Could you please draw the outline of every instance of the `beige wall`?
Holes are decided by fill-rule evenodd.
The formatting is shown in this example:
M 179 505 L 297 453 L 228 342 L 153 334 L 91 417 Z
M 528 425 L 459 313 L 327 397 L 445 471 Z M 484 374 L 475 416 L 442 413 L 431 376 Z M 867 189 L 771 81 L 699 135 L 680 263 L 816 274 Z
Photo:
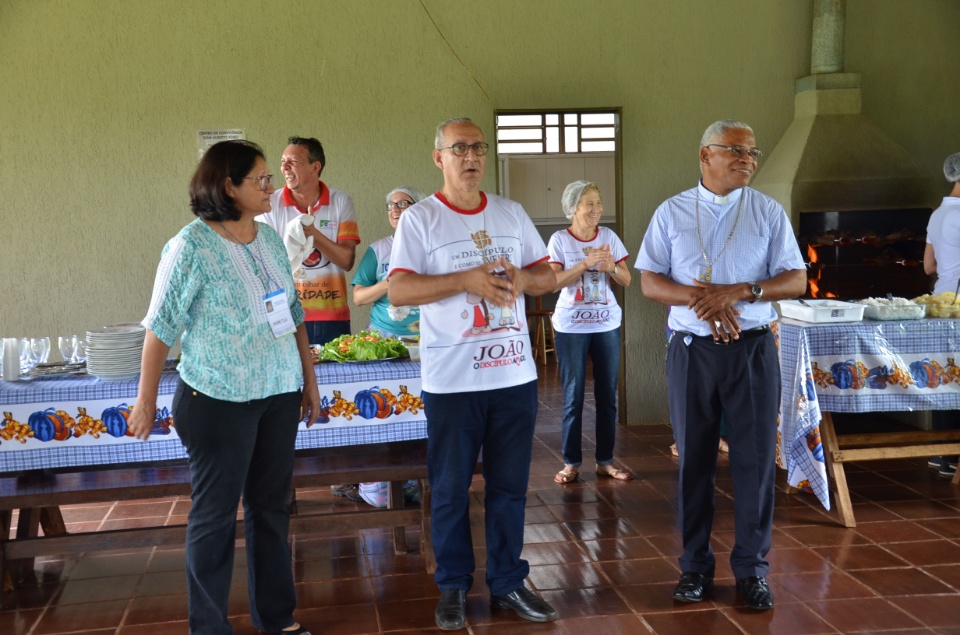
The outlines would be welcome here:
M 691 1 L 479 0 L 320 0 L 297 3 L 237 0 L 174 1 L 6 0 L 0 6 L 0 201 L 0 336 L 50 335 L 143 317 L 161 247 L 191 217 L 185 189 L 196 160 L 195 131 L 215 127 L 241 128 L 264 147 L 274 171 L 288 134 L 319 136 L 328 152 L 327 182 L 354 194 L 365 244 L 390 231 L 382 207 L 384 192 L 403 182 L 432 192 L 440 178 L 430 159 L 433 127 L 449 115 L 473 116 L 492 138 L 493 111 L 508 108 L 622 107 L 624 242 L 634 256 L 657 203 L 694 183 L 696 144 L 704 127 L 717 118 L 739 117 L 753 124 L 761 147 L 772 148 L 793 118 L 793 80 L 808 73 L 811 5 L 802 0 Z M 960 60 L 953 34 L 960 19 L 960 4 L 950 0 L 851 0 L 848 5 L 847 70 L 863 72 L 863 110 L 935 174 L 945 155 L 960 149 L 960 87 L 948 80 Z M 632 422 L 663 422 L 667 417 L 662 366 L 664 309 L 642 299 L 638 279 L 625 295 L 628 415 Z M 354 327 L 362 326 L 367 313 L 357 311 Z M 495 187 L 492 161 L 486 187 Z

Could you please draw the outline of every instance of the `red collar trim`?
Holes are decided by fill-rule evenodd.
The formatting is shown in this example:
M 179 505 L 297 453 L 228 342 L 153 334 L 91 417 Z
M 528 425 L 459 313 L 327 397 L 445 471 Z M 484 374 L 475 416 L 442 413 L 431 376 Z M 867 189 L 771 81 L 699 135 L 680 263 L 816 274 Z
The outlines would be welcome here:
M 567 228 L 566 231 L 576 240 L 580 242 L 590 242 L 596 239 L 599 233 L 599 225 L 598 225 L 595 232 L 594 236 L 588 239 L 584 240 L 578 237 L 573 233 L 571 228 Z
M 309 212 L 310 213 L 316 212 L 321 207 L 330 204 L 330 189 L 321 181 L 319 181 L 320 191 L 320 196 L 317 203 Z M 297 204 L 289 187 L 285 185 L 282 191 L 282 199 L 285 206 L 294 207 L 299 211 L 304 214 L 308 212 Z
M 481 202 L 477 208 L 471 210 L 467 210 L 459 208 L 450 203 L 439 190 L 436 195 L 441 202 L 455 212 L 468 215 L 473 215 L 484 211 L 487 204 L 487 197 L 483 191 L 480 192 Z

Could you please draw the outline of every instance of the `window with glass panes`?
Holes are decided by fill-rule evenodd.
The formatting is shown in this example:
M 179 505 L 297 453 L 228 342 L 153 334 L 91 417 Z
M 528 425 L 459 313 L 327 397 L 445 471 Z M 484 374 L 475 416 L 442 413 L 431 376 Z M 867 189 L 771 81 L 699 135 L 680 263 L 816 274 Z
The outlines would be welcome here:
M 617 114 L 613 112 L 594 111 L 586 112 L 545 111 L 535 112 L 501 113 L 497 115 L 497 153 L 501 155 L 508 154 L 567 154 L 601 152 L 612 152 L 616 150 L 616 136 Z

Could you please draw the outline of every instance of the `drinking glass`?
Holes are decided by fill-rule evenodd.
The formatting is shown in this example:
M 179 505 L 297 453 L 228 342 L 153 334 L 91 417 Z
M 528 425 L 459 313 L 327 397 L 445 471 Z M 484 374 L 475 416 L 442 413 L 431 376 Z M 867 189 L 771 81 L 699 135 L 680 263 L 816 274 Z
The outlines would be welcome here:
M 35 364 L 42 364 L 47 362 L 49 355 L 51 343 L 49 337 L 40 337 L 38 338 L 32 338 L 31 343 L 32 352 L 35 359 Z
M 87 358 L 86 351 L 86 342 L 81 338 L 77 335 L 77 345 L 76 358 L 77 362 L 85 362 Z
M 79 343 L 79 339 L 77 335 L 72 335 L 59 336 L 58 340 L 58 347 L 64 361 L 68 363 L 76 363 Z
M 30 338 L 20 338 L 18 342 L 21 374 L 24 374 L 30 371 L 35 365 L 33 357 L 31 342 Z

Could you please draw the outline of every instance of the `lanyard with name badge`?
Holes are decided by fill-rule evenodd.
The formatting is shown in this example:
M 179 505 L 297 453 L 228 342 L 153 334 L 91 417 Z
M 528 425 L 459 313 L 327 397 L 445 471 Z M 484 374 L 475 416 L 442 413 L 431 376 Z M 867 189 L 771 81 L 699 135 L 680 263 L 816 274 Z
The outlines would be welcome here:
M 261 269 L 268 280 L 262 300 L 266 313 L 268 323 L 275 338 L 279 338 L 296 331 L 296 327 L 288 304 L 286 291 L 272 279 L 264 262 L 261 254 L 255 254 L 228 229 L 220 222 L 220 227 L 246 250 L 253 260 L 258 280 L 263 281 L 259 274 Z M 258 252 L 260 252 L 260 246 L 257 240 L 259 233 L 259 227 L 253 241 Z M 279 288 L 275 291 L 269 291 L 274 286 Z

